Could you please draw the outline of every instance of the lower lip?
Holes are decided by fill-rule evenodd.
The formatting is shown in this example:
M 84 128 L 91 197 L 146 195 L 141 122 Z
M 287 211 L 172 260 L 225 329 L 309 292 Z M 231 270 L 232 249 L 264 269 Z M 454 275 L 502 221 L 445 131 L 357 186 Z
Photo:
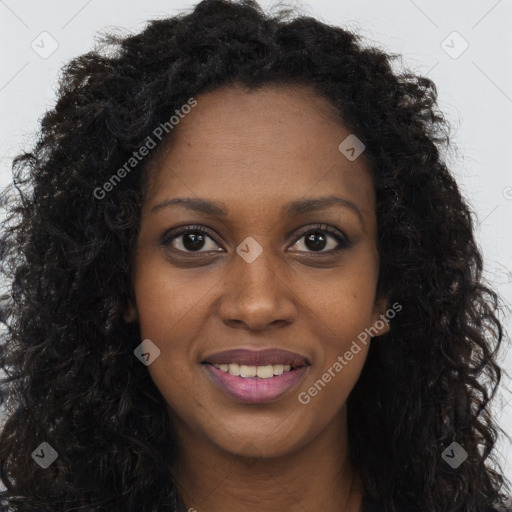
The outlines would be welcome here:
M 217 368 L 211 364 L 207 363 L 203 365 L 212 377 L 214 381 L 225 393 L 239 401 L 246 403 L 262 403 L 272 401 L 281 397 L 291 390 L 304 376 L 308 370 L 308 366 L 299 367 L 284 373 L 267 379 L 253 378 L 246 378 L 238 376 L 234 376 Z

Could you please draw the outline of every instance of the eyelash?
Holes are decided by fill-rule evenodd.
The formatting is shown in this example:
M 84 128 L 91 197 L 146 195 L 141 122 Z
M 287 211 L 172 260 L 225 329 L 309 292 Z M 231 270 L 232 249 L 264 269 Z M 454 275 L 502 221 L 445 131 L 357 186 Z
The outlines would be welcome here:
M 325 224 L 319 224 L 311 226 L 298 237 L 293 245 L 302 238 L 310 234 L 317 232 L 324 232 L 335 238 L 338 243 L 338 247 L 327 251 L 306 251 L 306 253 L 314 255 L 329 254 L 335 253 L 349 248 L 352 246 L 352 242 L 338 230 Z M 210 229 L 200 225 L 191 225 L 178 228 L 170 234 L 165 235 L 162 241 L 162 245 L 167 247 L 176 239 L 182 235 L 190 233 L 199 233 L 204 234 L 211 238 L 217 245 L 221 245 L 216 240 L 214 235 Z M 176 250 L 182 253 L 189 254 L 198 254 L 212 252 L 210 251 L 188 251 Z

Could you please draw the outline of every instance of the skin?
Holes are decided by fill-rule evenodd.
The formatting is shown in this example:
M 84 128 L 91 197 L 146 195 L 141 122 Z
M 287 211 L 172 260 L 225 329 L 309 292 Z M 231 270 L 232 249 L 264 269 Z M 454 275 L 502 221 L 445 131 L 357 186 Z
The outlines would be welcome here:
M 305 86 L 270 86 L 250 91 L 236 85 L 198 96 L 198 103 L 172 132 L 173 138 L 154 164 L 143 208 L 134 261 L 133 281 L 135 301 L 124 314 L 127 322 L 138 320 L 142 339 L 150 339 L 162 352 L 147 368 L 166 401 L 179 451 L 173 470 L 187 508 L 212 512 L 259 510 L 264 502 L 266 511 L 360 511 L 362 483 L 352 469 L 348 457 L 346 401 L 363 368 L 369 343 L 306 405 L 299 403 L 298 394 L 309 389 L 350 347 L 356 337 L 388 310 L 388 301 L 375 297 L 379 268 L 374 188 L 364 155 L 350 162 L 337 147 L 350 133 L 335 115 L 332 105 Z M 284 396 L 270 403 L 244 404 L 228 396 L 213 383 L 201 361 L 214 352 L 240 347 L 253 348 L 279 347 L 306 355 L 312 363 L 302 381 Z M 336 205 L 287 218 L 280 210 L 289 201 L 333 195 L 352 201 L 359 213 L 348 207 Z M 177 197 L 199 197 L 224 204 L 229 214 L 225 217 L 188 210 L 179 204 L 153 209 L 157 205 Z M 178 226 L 199 225 L 210 228 L 217 239 L 206 236 L 203 246 L 192 252 L 183 245 L 188 235 L 181 235 L 164 245 L 161 240 Z M 325 246 L 307 245 L 306 232 L 314 224 L 328 224 L 349 238 L 353 246 L 334 253 L 338 241 L 323 230 Z M 264 250 L 251 264 L 238 255 L 235 249 L 250 235 Z M 390 329 L 385 323 L 379 335 Z

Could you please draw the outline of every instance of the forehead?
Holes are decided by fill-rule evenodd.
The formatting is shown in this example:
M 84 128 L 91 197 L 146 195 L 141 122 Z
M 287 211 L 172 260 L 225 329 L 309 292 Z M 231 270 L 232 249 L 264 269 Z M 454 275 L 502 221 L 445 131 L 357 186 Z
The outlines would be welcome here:
M 230 86 L 196 97 L 197 104 L 174 128 L 169 143 L 153 166 L 148 199 L 152 203 L 175 196 L 208 196 L 229 204 L 255 203 L 273 205 L 288 198 L 308 197 L 336 193 L 347 196 L 358 202 L 360 207 L 372 214 L 374 207 L 374 193 L 372 181 L 364 155 L 351 162 L 338 148 L 350 134 L 329 102 L 306 86 L 269 86 L 249 90 L 239 86 Z

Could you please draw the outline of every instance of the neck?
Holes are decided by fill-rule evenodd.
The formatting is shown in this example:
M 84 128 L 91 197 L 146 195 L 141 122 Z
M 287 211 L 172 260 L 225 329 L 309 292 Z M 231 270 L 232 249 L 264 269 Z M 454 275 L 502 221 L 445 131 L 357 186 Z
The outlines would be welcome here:
M 277 457 L 243 457 L 226 451 L 204 438 L 193 434 L 188 427 L 175 418 L 174 424 L 179 442 L 180 452 L 173 471 L 180 495 L 188 510 L 215 512 L 234 510 L 241 512 L 252 512 L 261 508 L 263 503 L 266 512 L 300 512 L 306 510 L 321 510 L 325 512 L 361 512 L 363 484 L 354 472 L 350 461 L 347 438 L 346 408 L 344 407 L 339 417 L 311 442 L 291 453 Z

